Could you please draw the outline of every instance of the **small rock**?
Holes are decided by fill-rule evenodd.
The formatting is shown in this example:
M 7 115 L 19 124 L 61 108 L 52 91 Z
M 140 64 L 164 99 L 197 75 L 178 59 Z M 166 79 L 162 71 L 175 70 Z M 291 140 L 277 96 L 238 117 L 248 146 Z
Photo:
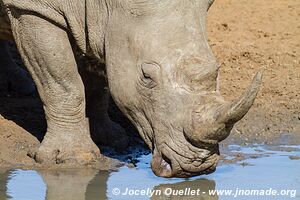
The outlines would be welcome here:
M 289 156 L 289 159 L 294 160 L 300 160 L 300 157 L 298 156 Z
M 226 31 L 228 29 L 228 25 L 229 24 L 225 23 L 220 24 L 225 28 Z
M 249 157 L 253 159 L 256 159 L 260 157 L 259 155 L 250 155 Z
M 242 162 L 242 163 L 239 164 L 244 167 L 248 166 L 252 166 L 254 165 L 246 162 Z
M 132 163 L 127 163 L 127 167 L 130 168 L 135 168 L 135 165 Z

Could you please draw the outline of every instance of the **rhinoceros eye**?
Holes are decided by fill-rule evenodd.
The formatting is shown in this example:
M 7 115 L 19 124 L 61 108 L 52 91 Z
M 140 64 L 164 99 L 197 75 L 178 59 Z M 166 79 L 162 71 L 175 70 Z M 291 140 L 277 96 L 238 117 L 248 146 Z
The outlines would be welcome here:
M 156 63 L 143 63 L 141 66 L 142 75 L 141 79 L 144 86 L 151 88 L 155 87 L 156 86 L 158 82 L 159 72 L 160 68 L 159 67 Z

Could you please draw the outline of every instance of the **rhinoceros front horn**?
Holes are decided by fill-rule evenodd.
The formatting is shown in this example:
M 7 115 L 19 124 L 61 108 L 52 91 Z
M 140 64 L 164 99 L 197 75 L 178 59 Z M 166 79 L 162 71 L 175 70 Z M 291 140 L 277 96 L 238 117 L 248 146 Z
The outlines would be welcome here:
M 262 73 L 258 72 L 253 79 L 252 83 L 245 93 L 244 95 L 243 95 L 238 99 L 234 101 L 224 108 L 224 109 L 218 120 L 220 122 L 231 125 L 243 118 L 244 116 L 249 110 L 253 104 L 259 90 L 262 80 Z

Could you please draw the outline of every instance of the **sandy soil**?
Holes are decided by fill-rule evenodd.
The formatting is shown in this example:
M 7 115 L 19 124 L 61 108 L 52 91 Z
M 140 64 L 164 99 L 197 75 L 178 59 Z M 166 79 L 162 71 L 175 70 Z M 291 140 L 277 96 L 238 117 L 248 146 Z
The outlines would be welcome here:
M 255 73 L 259 70 L 263 70 L 264 77 L 262 88 L 254 105 L 245 118 L 238 123 L 233 130 L 231 136 L 222 144 L 235 143 L 266 143 L 270 144 L 279 142 L 290 143 L 300 143 L 300 138 L 300 52 L 300 2 L 293 0 L 217 0 L 209 12 L 208 27 L 209 41 L 217 58 L 221 64 L 221 92 L 228 99 L 233 99 L 239 97 L 247 87 Z M 15 167 L 34 164 L 32 160 L 26 156 L 28 149 L 39 144 L 37 139 L 42 140 L 45 124 L 42 108 L 38 98 L 34 97 L 18 98 L 6 96 L 0 98 L 0 113 L 5 119 L 0 116 L 0 166 Z
M 14 123 L 13 121 L 8 121 L 0 116 L 0 167 L 3 168 L 18 167 L 22 167 L 26 165 L 33 165 L 34 161 L 27 156 L 28 149 L 40 143 L 35 137 L 34 137 L 22 128 Z
M 236 125 L 232 135 L 231 139 L 237 138 L 237 141 L 256 142 L 264 142 L 269 143 L 276 142 L 276 139 L 283 139 L 281 133 L 291 133 L 293 138 L 291 142 L 299 143 L 300 129 L 300 36 L 300 1 L 288 0 L 284 1 L 280 0 L 216 0 L 209 13 L 208 26 L 208 31 L 210 43 L 217 58 L 221 64 L 221 91 L 227 99 L 233 99 L 239 97 L 247 87 L 255 73 L 259 70 L 263 70 L 263 84 L 255 104 L 243 120 Z

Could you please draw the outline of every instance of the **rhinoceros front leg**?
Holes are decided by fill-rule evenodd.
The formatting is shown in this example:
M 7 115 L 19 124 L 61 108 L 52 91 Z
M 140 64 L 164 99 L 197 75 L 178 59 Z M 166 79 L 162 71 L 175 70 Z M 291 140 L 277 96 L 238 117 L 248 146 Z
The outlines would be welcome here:
M 108 114 L 109 100 L 110 96 L 106 79 L 106 76 L 104 71 L 105 67 L 104 65 L 92 63 L 86 63 L 80 69 L 81 76 L 84 82 L 85 88 L 87 107 L 86 111 L 90 121 L 90 125 L 91 135 L 93 140 L 96 144 L 113 147 L 117 151 L 123 152 L 128 146 L 129 140 L 124 129 L 120 125 L 116 123 L 111 120 Z M 89 70 L 91 64 L 92 66 L 98 70 L 97 72 Z
M 50 164 L 55 163 L 78 164 L 89 164 L 94 162 L 100 158 L 100 152 L 97 146 L 93 142 L 90 136 L 88 121 L 85 115 L 85 96 L 83 83 L 78 72 L 76 63 L 67 32 L 54 24 L 37 16 L 31 15 L 27 13 L 16 18 L 11 16 L 12 28 L 19 50 L 23 59 L 35 82 L 43 104 L 47 122 L 47 132 L 40 146 L 34 155 L 35 160 L 40 163 L 45 163 Z

